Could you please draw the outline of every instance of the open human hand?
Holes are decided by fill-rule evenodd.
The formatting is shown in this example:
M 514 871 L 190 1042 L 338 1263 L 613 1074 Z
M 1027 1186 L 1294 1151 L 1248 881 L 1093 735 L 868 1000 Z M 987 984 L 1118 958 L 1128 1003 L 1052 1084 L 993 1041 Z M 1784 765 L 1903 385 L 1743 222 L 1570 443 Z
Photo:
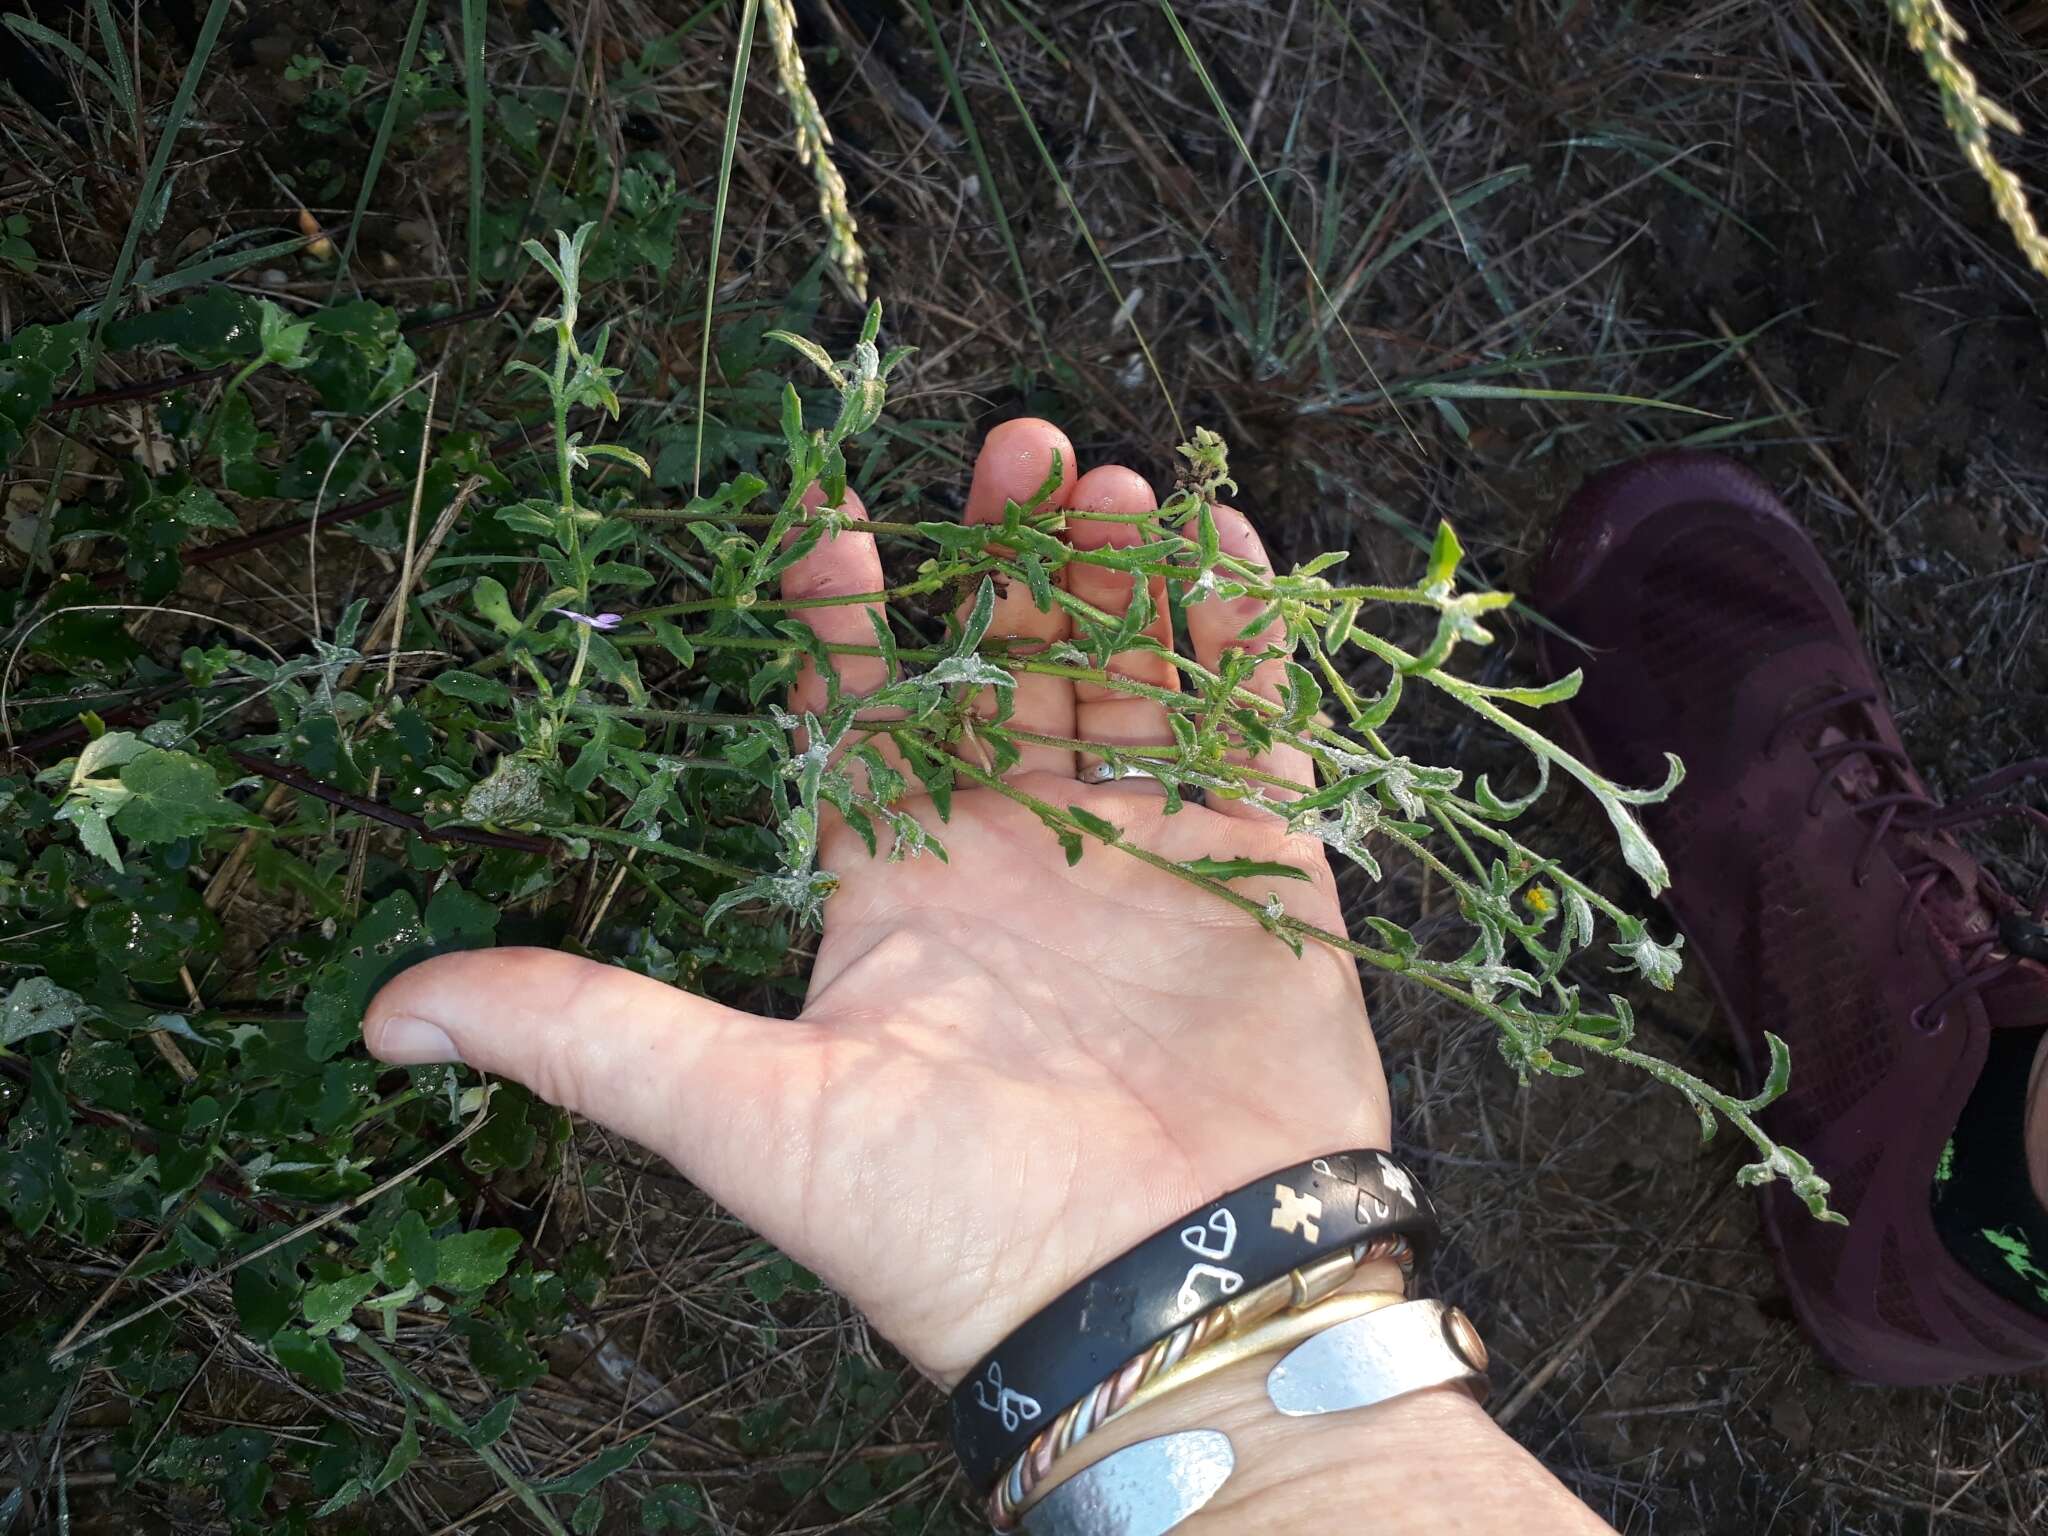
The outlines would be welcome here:
M 823 830 L 821 862 L 838 875 L 803 1012 L 794 1021 L 756 1017 L 621 969 L 550 950 L 512 948 L 439 956 L 407 971 L 377 994 L 364 1023 L 372 1051 L 395 1064 L 458 1060 L 512 1079 L 657 1151 L 767 1237 L 840 1289 L 926 1373 L 948 1385 L 1055 1294 L 1168 1222 L 1267 1171 L 1339 1148 L 1387 1144 L 1386 1090 L 1352 958 L 1313 944 L 1299 957 L 1249 916 L 1177 876 L 1101 847 L 1073 865 L 1033 813 L 989 788 L 962 788 L 942 829 L 928 799 L 904 806 L 942 834 L 951 859 L 876 860 L 836 816 Z M 1059 807 L 1078 805 L 1118 824 L 1128 842 L 1176 861 L 1205 855 L 1292 864 L 1309 878 L 1235 882 L 1257 901 L 1276 893 L 1293 917 L 1342 932 L 1341 906 L 1320 846 L 1253 805 L 1221 801 L 1168 813 L 1155 783 L 1082 783 L 1074 751 L 1030 745 L 1008 776 L 1017 788 Z M 1074 478 L 1071 443 L 1048 423 L 1022 418 L 995 428 L 976 462 L 968 520 L 1000 522 L 1006 500 L 1029 501 L 1058 461 L 1070 540 L 1085 548 L 1136 538 L 1132 524 L 1088 519 L 1147 511 L 1157 503 L 1140 476 L 1109 464 Z M 1123 745 L 1172 745 L 1164 706 L 1096 685 L 1020 674 L 1010 724 L 1040 735 Z M 807 598 L 877 591 L 883 574 L 873 537 L 852 527 L 821 542 L 785 574 L 785 596 Z M 1211 668 L 1229 646 L 1263 649 L 1273 638 L 1241 637 L 1259 602 L 1210 598 L 1187 609 L 1190 654 Z M 1050 643 L 1066 636 L 1066 619 L 1018 590 L 999 595 L 991 636 Z M 1069 591 L 1111 614 L 1129 605 L 1131 578 L 1079 563 L 1066 568 Z M 859 604 L 798 609 L 828 643 L 871 644 L 869 617 Z M 1216 509 L 1223 553 L 1264 562 L 1258 538 L 1242 515 Z M 1171 689 L 1178 675 L 1157 653 L 1127 651 L 1111 671 Z M 1296 748 L 1276 746 L 1257 766 L 1303 784 L 1312 770 Z M 881 684 L 879 659 L 844 656 L 839 680 L 858 693 Z M 825 681 L 807 669 L 791 698 L 797 713 L 823 704 Z M 1283 666 L 1269 658 L 1250 685 L 1277 699 Z M 1171 619 L 1161 593 L 1152 635 L 1171 643 Z

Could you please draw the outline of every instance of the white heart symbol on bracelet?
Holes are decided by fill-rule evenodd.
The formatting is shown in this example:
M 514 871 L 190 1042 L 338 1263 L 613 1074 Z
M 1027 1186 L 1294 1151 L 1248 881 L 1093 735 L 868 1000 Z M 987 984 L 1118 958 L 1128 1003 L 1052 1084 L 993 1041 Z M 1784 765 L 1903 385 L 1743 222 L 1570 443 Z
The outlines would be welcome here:
M 1227 1207 L 1210 1214 L 1205 1224 L 1193 1225 L 1182 1229 L 1179 1235 L 1182 1243 L 1188 1250 L 1204 1258 L 1218 1261 L 1228 1259 L 1234 1250 L 1238 1230 L 1233 1213 Z M 1213 1246 L 1207 1241 L 1211 1232 L 1221 1239 L 1220 1246 Z

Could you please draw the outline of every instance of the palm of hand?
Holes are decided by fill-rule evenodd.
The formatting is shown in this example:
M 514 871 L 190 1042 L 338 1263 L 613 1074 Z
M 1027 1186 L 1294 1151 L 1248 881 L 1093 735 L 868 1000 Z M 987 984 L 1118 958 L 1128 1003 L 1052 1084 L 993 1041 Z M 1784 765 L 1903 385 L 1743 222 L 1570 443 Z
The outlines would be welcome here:
M 1297 957 L 1283 942 L 1180 879 L 1103 848 L 1072 866 L 1031 813 L 984 789 L 959 796 L 943 833 L 952 862 L 876 863 L 843 827 L 826 860 L 840 875 L 802 1021 L 819 1029 L 819 1099 L 807 1149 L 815 1194 L 789 1244 L 820 1259 L 888 1337 L 917 1341 L 918 1364 L 944 1381 L 955 1378 L 1060 1288 L 1045 1277 L 1078 1277 L 1213 1195 L 1316 1152 L 1385 1142 L 1388 1111 L 1355 968 L 1347 956 L 1315 946 Z M 1058 805 L 1078 803 L 1118 822 L 1132 840 L 1174 859 L 1239 856 L 1300 864 L 1310 879 L 1242 882 L 1257 899 L 1278 893 L 1295 917 L 1341 928 L 1334 884 L 1315 844 L 1285 837 L 1277 822 L 1237 820 L 1192 805 L 1170 816 L 1157 798 L 1029 774 L 1018 786 Z
M 1299 956 L 1249 917 L 1175 875 L 1098 846 L 1073 866 L 1035 815 L 990 787 L 960 791 L 943 827 L 928 800 L 906 806 L 944 839 L 951 860 L 876 861 L 836 816 L 824 825 L 822 863 L 838 875 L 803 1014 L 795 1020 L 760 1019 L 626 971 L 546 949 L 509 949 L 444 956 L 411 969 L 373 999 L 364 1034 L 377 1054 L 400 1063 L 458 1059 L 512 1079 L 665 1155 L 751 1225 L 837 1286 L 930 1375 L 951 1382 L 1056 1293 L 1165 1224 L 1267 1171 L 1341 1148 L 1387 1144 L 1385 1087 L 1352 960 L 1318 945 Z M 1027 746 L 1008 783 L 1058 808 L 1077 804 L 1119 825 L 1127 842 L 1170 859 L 1244 858 L 1294 867 L 1305 879 L 1247 878 L 1237 888 L 1327 931 L 1345 926 L 1321 846 L 1246 805 L 1166 807 L 1146 786 L 1083 784 L 1073 751 Z M 1163 706 L 1116 691 L 1025 674 L 1016 680 L 1013 722 L 1047 737 L 1132 745 L 1171 742 Z M 883 584 L 873 538 L 852 530 L 824 541 L 785 575 L 785 596 L 831 600 L 800 612 L 828 643 L 869 643 L 869 615 L 844 599 Z M 970 520 L 997 521 L 1005 498 L 1025 499 L 1073 449 L 1043 422 L 1009 422 L 989 437 L 968 503 Z M 1151 504 L 1149 490 L 1128 470 L 1103 469 L 1061 486 L 1067 506 L 1111 513 Z M 1214 598 L 1189 608 L 1190 639 L 1207 666 L 1243 638 L 1244 604 Z M 1014 592 L 1000 597 L 994 633 L 1037 642 L 1062 638 L 1061 621 Z M 1077 562 L 1068 590 L 1113 613 L 1130 601 L 1129 579 Z M 1238 513 L 1215 509 L 1226 553 L 1263 564 L 1258 538 Z M 1126 652 L 1110 668 L 1161 688 L 1177 681 L 1155 654 Z M 1309 782 L 1307 759 L 1282 746 L 1253 761 L 1278 781 Z M 839 683 L 858 694 L 878 686 L 881 662 L 843 656 Z M 1069 529 L 1077 545 L 1137 537 L 1129 522 Z M 825 682 L 807 668 L 791 699 L 799 712 L 822 704 Z M 1277 657 L 1258 664 L 1248 686 L 1275 699 L 1283 672 Z M 1153 638 L 1174 641 L 1161 593 Z

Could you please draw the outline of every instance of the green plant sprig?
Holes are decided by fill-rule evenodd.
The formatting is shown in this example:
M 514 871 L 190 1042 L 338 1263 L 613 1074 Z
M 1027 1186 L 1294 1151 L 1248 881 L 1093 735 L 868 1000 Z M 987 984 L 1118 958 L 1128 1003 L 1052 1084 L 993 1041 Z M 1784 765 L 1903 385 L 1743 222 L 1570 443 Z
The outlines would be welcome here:
M 817 830 L 827 806 L 846 818 L 875 853 L 945 855 L 937 832 L 904 807 L 919 788 L 944 812 L 956 782 L 980 785 L 1029 806 L 1076 858 L 1091 841 L 1168 870 L 1254 916 L 1289 944 L 1323 943 L 1459 1001 L 1497 1026 L 1502 1051 L 1520 1072 L 1572 1073 L 1560 1044 L 1640 1066 L 1626 1000 L 1593 1012 L 1564 972 L 1606 926 L 1622 971 L 1667 988 L 1678 972 L 1678 948 L 1507 830 L 1561 772 L 1591 792 L 1612 822 L 1626 862 L 1653 895 L 1669 883 L 1665 865 L 1633 813 L 1675 789 L 1680 767 L 1652 789 L 1616 785 L 1511 712 L 1569 699 L 1578 674 L 1540 688 L 1482 686 L 1449 670 L 1461 646 L 1491 642 L 1482 620 L 1512 598 L 1456 586 L 1463 548 L 1445 525 L 1415 584 L 1339 584 L 1326 577 L 1341 554 L 1270 574 L 1220 554 L 1214 498 L 1231 484 L 1222 439 L 1198 428 L 1176 491 L 1155 512 L 1122 518 L 1138 537 L 1119 546 L 1080 551 L 1061 536 L 1066 514 L 1046 504 L 1060 480 L 1057 466 L 1036 495 L 989 524 L 890 523 L 892 532 L 931 551 L 911 579 L 868 592 L 802 600 L 763 595 L 763 588 L 844 521 L 845 445 L 879 419 L 897 355 L 879 354 L 879 305 L 844 362 L 799 335 L 775 334 L 818 368 L 840 397 L 831 426 L 813 429 L 793 388 L 783 398 L 786 485 L 772 514 L 751 513 L 767 484 L 744 476 L 677 519 L 712 554 L 708 595 L 615 616 L 612 656 L 656 645 L 691 667 L 701 655 L 735 650 L 771 653 L 782 668 L 808 653 L 829 685 L 821 712 L 746 729 L 673 711 L 674 725 L 741 736 L 771 798 L 783 855 L 776 871 L 753 874 L 716 899 L 708 915 L 765 899 L 814 922 L 838 881 L 817 865 Z M 1142 754 L 1175 805 L 1193 791 L 1253 800 L 1380 879 L 1374 841 L 1419 860 L 1452 890 L 1472 938 L 1463 954 L 1441 959 L 1386 917 L 1370 919 L 1376 945 L 1305 926 L 1196 867 L 1129 845 L 1098 817 L 1036 801 L 1002 776 L 1031 735 L 1010 728 L 1006 707 L 1017 676 L 1035 673 L 1084 681 L 1165 705 L 1174 744 Z M 1452 699 L 1529 752 L 1537 784 L 1517 800 L 1392 751 L 1381 734 L 1412 679 Z M 566 402 L 606 404 L 591 364 L 575 338 L 575 237 L 546 266 L 564 285 L 554 372 L 518 365 L 548 380 L 562 434 L 558 546 L 569 567 L 568 595 L 587 604 L 595 574 L 574 534 L 581 521 L 626 528 L 635 521 L 577 508 L 572 473 L 587 461 L 566 432 Z M 1280 629 L 1286 681 L 1275 700 L 1247 686 L 1260 655 L 1232 650 L 1212 669 L 1148 638 L 1157 583 L 1182 602 L 1213 598 L 1247 603 L 1246 637 Z M 1761 1128 L 1754 1115 L 1783 1085 L 1744 1101 L 1661 1062 L 1656 1074 L 1704 1116 L 1732 1122 L 1763 1154 L 1743 1177 L 1789 1176 L 1817 1215 L 1826 1212 L 1824 1183 Z M 987 636 L 998 582 L 1068 617 L 1071 639 L 1030 649 Z M 559 728 L 577 702 L 596 626 L 580 624 L 568 677 L 553 682 L 517 620 L 513 648 Z M 875 645 L 826 644 L 795 617 L 808 609 L 866 606 L 875 628 Z M 1109 614 L 1066 590 L 1069 565 L 1127 573 L 1135 596 L 1124 614 Z M 1362 621 L 1378 605 L 1427 609 L 1437 616 L 1431 641 L 1410 651 Z M 1281 740 L 1297 744 L 1316 764 L 1319 786 L 1277 783 L 1242 759 Z M 944 595 L 959 603 L 940 645 L 904 646 L 896 633 L 908 606 Z M 675 854 L 652 820 L 627 814 L 628 827 L 560 826 L 565 836 Z M 864 699 L 842 694 L 831 663 L 835 654 L 879 657 L 890 680 Z M 1152 649 L 1180 673 L 1182 689 L 1146 684 L 1110 670 L 1113 657 Z M 1351 647 L 1389 669 L 1385 691 L 1362 699 L 1338 657 Z M 1127 762 L 1132 749 L 1077 737 L 1060 745 Z M 976 720 L 971 704 L 986 689 L 998 700 L 993 719 Z M 545 760 L 555 751 L 553 733 L 528 751 Z M 886 740 L 909 771 L 894 768 L 877 749 Z M 688 615 L 708 627 L 685 633 L 669 622 Z M 982 763 L 959 751 L 971 731 Z M 798 725 L 808 746 L 798 754 L 788 735 Z M 814 486 L 824 510 L 804 510 Z

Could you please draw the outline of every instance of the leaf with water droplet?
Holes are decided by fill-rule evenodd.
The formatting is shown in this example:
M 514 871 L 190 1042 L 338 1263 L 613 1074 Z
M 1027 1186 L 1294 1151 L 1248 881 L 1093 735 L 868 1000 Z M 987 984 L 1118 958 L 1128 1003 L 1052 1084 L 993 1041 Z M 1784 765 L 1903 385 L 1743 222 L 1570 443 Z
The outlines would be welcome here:
M 457 1233 L 440 1240 L 436 1246 L 435 1283 L 446 1289 L 464 1292 L 482 1291 L 503 1277 L 520 1244 L 519 1234 L 509 1227 Z
M 424 950 L 425 933 L 414 897 L 402 889 L 374 905 L 360 920 L 334 960 L 321 967 L 307 996 L 306 1048 L 313 1061 L 325 1061 L 357 1037 L 364 1009 L 385 975 L 400 969 L 414 950 Z
M 0 1006 L 0 1047 L 10 1047 L 36 1034 L 67 1029 L 87 1019 L 99 1017 L 99 1011 L 77 994 L 59 986 L 46 976 L 33 976 L 16 983 Z
M 491 904 L 451 883 L 442 885 L 430 899 L 423 915 L 410 891 L 398 890 L 368 910 L 332 959 L 318 970 L 306 999 L 306 1050 L 313 1060 L 323 1062 L 357 1038 L 363 1014 L 376 990 L 406 967 L 433 954 L 488 945 L 493 939 L 498 913 Z
M 135 845 L 168 842 L 216 827 L 261 825 L 222 793 L 215 771 L 201 757 L 151 746 L 121 766 L 120 781 L 130 796 L 113 815 L 114 825 Z

